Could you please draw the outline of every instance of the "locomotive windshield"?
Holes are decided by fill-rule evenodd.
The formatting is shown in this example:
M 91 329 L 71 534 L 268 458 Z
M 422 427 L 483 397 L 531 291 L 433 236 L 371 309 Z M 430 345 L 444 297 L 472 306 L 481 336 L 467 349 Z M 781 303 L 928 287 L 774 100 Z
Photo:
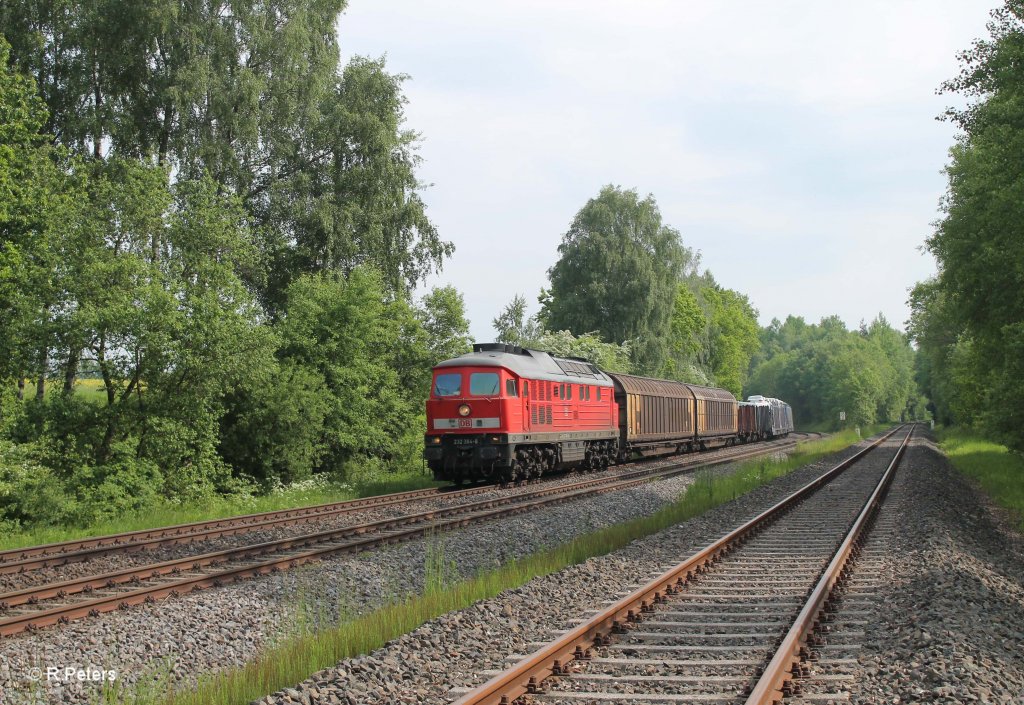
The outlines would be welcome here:
M 434 388 L 434 394 L 439 397 L 456 396 L 461 393 L 461 374 L 457 373 L 446 373 L 437 375 Z
M 470 394 L 480 396 L 490 396 L 499 394 L 499 375 L 496 373 L 472 373 L 470 376 Z

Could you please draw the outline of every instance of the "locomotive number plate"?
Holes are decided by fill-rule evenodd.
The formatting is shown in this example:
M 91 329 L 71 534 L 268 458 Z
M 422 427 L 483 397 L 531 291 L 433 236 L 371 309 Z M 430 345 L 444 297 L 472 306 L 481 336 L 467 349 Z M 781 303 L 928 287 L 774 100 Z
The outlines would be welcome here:
M 451 440 L 454 445 L 476 445 L 477 441 L 476 435 L 471 437 L 461 438 L 455 438 Z

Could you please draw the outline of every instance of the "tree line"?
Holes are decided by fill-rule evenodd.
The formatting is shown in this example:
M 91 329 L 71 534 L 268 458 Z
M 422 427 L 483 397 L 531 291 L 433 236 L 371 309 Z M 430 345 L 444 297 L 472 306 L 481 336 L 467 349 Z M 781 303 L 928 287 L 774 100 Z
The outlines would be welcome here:
M 912 318 L 909 327 L 919 348 L 918 377 L 939 422 L 972 426 L 1019 450 L 1024 449 L 1024 296 L 1024 116 L 1024 1 L 1008 0 L 993 12 L 988 28 L 990 35 L 960 54 L 961 73 L 943 85 L 943 91 L 968 98 L 967 107 L 949 109 L 944 117 L 959 129 L 946 170 L 948 186 L 941 204 L 942 214 L 925 246 L 937 259 L 938 275 L 915 286 L 911 295 Z
M 382 61 L 358 57 L 341 66 L 335 27 L 343 2 L 193 3 L 100 1 L 4 3 L 0 9 L 0 403 L 0 522 L 83 521 L 136 508 L 161 498 L 189 500 L 246 486 L 270 486 L 328 470 L 340 473 L 364 460 L 385 467 L 407 467 L 418 455 L 420 417 L 431 364 L 467 349 L 468 329 L 461 295 L 451 287 L 436 288 L 416 301 L 413 289 L 453 251 L 427 217 L 416 175 L 416 134 L 404 128 L 402 76 L 388 73 Z M 99 396 L 79 391 L 81 377 L 97 383 Z
M 746 295 L 720 286 L 709 271 L 700 271 L 700 255 L 684 245 L 678 230 L 664 223 L 653 195 L 641 199 L 637 191 L 608 185 L 584 205 L 570 224 L 558 248 L 559 258 L 548 271 L 550 286 L 539 293 L 540 312 L 528 317 L 526 299 L 519 293 L 492 322 L 500 341 L 555 350 L 562 354 L 588 355 L 611 370 L 671 378 L 702 384 L 716 383 L 740 394 L 750 358 L 759 347 L 757 313 Z
M 684 245 L 679 231 L 664 223 L 653 195 L 641 199 L 636 191 L 609 185 L 587 202 L 572 221 L 558 249 L 559 258 L 549 270 L 550 286 L 539 293 L 540 311 L 528 317 L 526 297 L 518 293 L 492 322 L 499 340 L 594 360 L 610 371 L 628 372 L 726 388 L 740 398 L 753 394 L 779 397 L 791 403 L 801 426 L 838 427 L 840 411 L 850 426 L 914 417 L 921 419 L 926 412 L 914 381 L 914 354 L 907 336 L 890 325 L 882 316 L 853 332 L 835 315 L 812 325 L 795 316 L 760 329 L 757 313 L 746 294 L 720 286 L 709 271 L 701 270 L 699 254 Z
M 358 469 L 388 471 L 418 466 L 431 366 L 470 348 L 463 296 L 450 285 L 416 293 L 453 251 L 428 218 L 417 173 L 417 135 L 404 126 L 402 81 L 381 60 L 358 57 L 340 64 L 336 26 L 341 0 L 196 3 L 28 0 L 0 7 L 0 525 L 85 522 L 167 501 L 194 502 L 217 493 L 260 490 L 326 472 L 342 478 Z M 593 360 L 607 368 L 796 399 L 800 423 L 829 419 L 836 403 L 846 404 L 866 422 L 903 409 L 905 339 L 879 320 L 865 331 L 839 333 L 836 320 L 809 327 L 814 333 L 789 336 L 790 322 L 762 331 L 748 296 L 720 285 L 662 216 L 653 197 L 607 185 L 568 224 L 536 316 L 528 316 L 525 296 L 518 295 L 494 320 L 499 339 Z M 871 379 L 844 378 L 841 370 L 874 365 Z M 857 385 L 852 392 L 829 391 L 816 375 L 828 374 L 829 385 Z
M 790 316 L 783 322 L 775 320 L 761 331 L 761 349 L 751 361 L 752 372 L 748 385 L 749 392 L 779 397 L 790 403 L 801 425 L 821 425 L 825 428 L 864 426 L 875 423 L 926 418 L 925 400 L 919 393 L 914 377 L 915 352 L 910 346 L 908 336 L 892 327 L 883 316 L 879 317 L 851 332 L 837 316 L 823 318 L 818 324 L 809 324 L 799 317 Z M 842 412 L 846 423 L 839 419 Z

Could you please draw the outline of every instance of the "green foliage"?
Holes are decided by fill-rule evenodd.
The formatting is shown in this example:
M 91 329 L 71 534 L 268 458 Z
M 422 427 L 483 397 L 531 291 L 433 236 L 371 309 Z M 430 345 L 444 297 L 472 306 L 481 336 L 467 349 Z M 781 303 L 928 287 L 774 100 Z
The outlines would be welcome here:
M 383 62 L 356 57 L 345 69 L 329 96 L 325 97 L 314 125 L 302 130 L 311 144 L 299 143 L 295 152 L 284 160 L 281 173 L 290 174 L 253 196 L 256 209 L 276 234 L 269 300 L 276 304 L 290 281 L 301 273 L 328 270 L 346 272 L 363 263 L 377 268 L 388 291 L 407 293 L 454 251 L 450 243 L 443 242 L 428 217 L 418 191 L 423 186 L 415 176 L 417 134 L 401 128 L 403 117 L 402 77 L 386 73 Z
M 453 252 L 427 217 L 415 171 L 417 134 L 403 127 L 402 76 L 387 73 L 383 61 L 357 57 L 341 68 L 336 25 L 345 0 L 273 0 L 266 2 L 127 3 L 110 0 L 82 3 L 29 0 L 0 5 L 0 28 L 13 46 L 13 65 L 37 81 L 50 114 L 42 129 L 75 153 L 102 159 L 111 155 L 174 167 L 180 178 L 195 181 L 207 175 L 242 200 L 267 257 L 262 270 L 249 272 L 246 281 L 273 310 L 282 305 L 289 283 L 303 273 L 331 270 L 344 273 L 363 263 L 376 267 L 390 291 L 408 291 Z
M 79 194 L 77 180 L 68 172 L 70 167 L 62 151 L 51 147 L 42 129 L 47 116 L 44 105 L 36 95 L 33 81 L 8 68 L 9 44 L 0 36 L 0 331 L 0 377 L 38 376 L 47 366 L 47 345 L 54 332 L 52 306 L 58 287 L 54 273 L 60 263 L 59 253 L 67 248 L 65 228 Z
M 388 74 L 383 61 L 357 57 L 340 69 L 336 22 L 344 0 L 176 3 L 48 2 L 0 3 L 0 341 L 0 381 L 19 395 L 0 400 L 0 439 L 14 441 L 51 482 L 54 513 L 38 512 L 25 491 L 14 492 L 0 519 L 77 523 L 166 501 L 208 502 L 215 493 L 242 492 L 253 478 L 266 488 L 328 470 L 353 471 L 364 457 L 377 469 L 408 468 L 416 459 L 430 365 L 469 347 L 462 296 L 450 286 L 433 290 L 417 308 L 407 303 L 408 292 L 452 252 L 427 218 L 415 172 L 417 135 L 404 127 L 403 76 Z M 101 392 L 77 393 L 79 375 L 92 375 Z M 63 377 L 63 394 L 53 394 L 51 376 Z M 29 488 L 22 478 L 7 485 Z
M 985 492 L 1000 505 L 1010 510 L 1017 521 L 1019 530 L 1024 531 L 1024 457 L 1019 453 L 1012 452 L 1005 446 L 982 439 L 962 429 L 950 429 L 942 433 L 941 448 L 960 471 L 977 481 Z
M 605 342 L 594 332 L 575 335 L 568 330 L 550 331 L 534 317 L 526 317 L 526 298 L 518 294 L 493 321 L 497 341 L 545 351 L 557 356 L 582 358 L 593 362 L 603 369 L 615 372 L 631 373 L 634 365 L 630 342 L 618 344 Z
M 808 324 L 800 318 L 790 316 L 783 324 L 775 319 L 769 327 L 761 331 L 762 352 L 753 359 L 751 375 L 745 386 L 745 393 L 779 397 L 792 404 L 798 425 L 825 425 L 833 428 L 839 425 L 839 412 L 846 412 L 847 426 L 866 426 L 879 422 L 894 421 L 906 418 L 917 408 L 919 400 L 913 380 L 914 355 L 906 335 L 892 328 L 882 316 L 859 331 L 848 331 L 840 319 L 834 317 L 823 319 L 819 325 Z
M 709 273 L 698 274 L 699 256 L 682 245 L 678 231 L 664 224 L 652 195 L 641 201 L 636 193 L 608 185 L 579 211 L 559 247 L 560 258 L 549 271 L 551 290 L 542 292 L 539 323 L 525 317 L 525 299 L 518 295 L 493 322 L 500 340 L 507 342 L 537 341 L 545 331 L 563 330 L 630 348 L 632 356 L 630 367 L 641 373 L 695 383 L 720 385 L 738 394 L 748 373 L 750 358 L 759 348 L 757 314 L 744 294 L 719 287 Z
M 605 343 L 592 333 L 576 336 L 568 331 L 549 332 L 541 330 L 535 339 L 527 341 L 530 347 L 546 351 L 558 356 L 583 358 L 597 364 L 600 368 L 613 372 L 629 373 L 632 369 L 632 357 L 629 344 L 621 344 Z
M 745 295 L 713 285 L 702 288 L 702 296 L 708 307 L 708 364 L 718 385 L 739 396 L 747 377 L 751 357 L 760 349 L 759 331 L 756 312 Z
M 289 289 L 285 314 L 278 327 L 282 341 L 279 356 L 316 374 L 326 407 L 322 430 L 324 448 L 320 467 L 339 472 L 350 461 L 363 455 L 390 459 L 399 456 L 398 440 L 406 433 L 419 410 L 403 391 L 397 368 L 392 362 L 401 351 L 401 322 L 410 313 L 408 303 L 387 297 L 379 275 L 372 270 L 356 269 L 345 279 L 332 275 L 306 275 L 295 281 Z
M 699 282 L 696 286 L 691 286 L 689 282 L 681 282 L 677 287 L 671 322 L 670 343 L 670 362 L 683 361 L 702 362 L 701 358 L 708 348 L 707 333 L 709 325 L 707 305 L 700 296 Z
M 267 484 L 296 482 L 308 478 L 319 465 L 325 451 L 324 422 L 331 408 L 330 401 L 323 392 L 323 377 L 314 371 L 286 359 L 263 376 L 250 380 L 230 394 L 227 401 L 227 412 L 221 419 L 219 452 L 226 462 L 238 472 Z
M 426 367 L 430 367 L 442 361 L 456 357 L 472 350 L 472 342 L 469 331 L 470 325 L 465 315 L 465 304 L 463 296 L 455 287 L 454 286 L 435 287 L 424 297 L 416 315 L 421 324 L 425 338 L 425 344 L 429 352 L 429 359 Z
M 534 317 L 528 317 L 526 313 L 526 298 L 520 294 L 516 294 L 497 317 L 492 320 L 492 325 L 496 332 L 495 340 L 504 343 L 529 347 L 540 335 L 542 327 Z
M 0 550 L 174 525 L 240 515 L 294 508 L 430 487 L 439 484 L 419 469 L 400 472 L 365 472 L 357 482 L 340 482 L 324 474 L 315 475 L 305 480 L 285 485 L 275 485 L 271 489 L 238 483 L 231 494 L 203 497 L 196 501 L 182 502 L 160 498 L 137 509 L 86 517 L 75 514 L 78 506 L 73 499 L 56 492 L 52 473 L 45 465 L 33 464 L 33 454 L 39 452 L 24 444 L 11 448 L 0 441 L 0 481 L 0 526 L 11 531 L 0 532 Z M 9 508 L 21 506 L 46 513 L 57 523 L 39 523 L 34 515 L 19 529 L 16 521 L 4 518 Z M 13 472 L 22 477 L 24 501 L 10 502 Z M 24 458 L 25 472 L 19 472 L 11 459 Z M 41 492 L 37 486 L 45 484 Z
M 1024 173 L 1024 3 L 1008 0 L 1003 7 L 993 11 L 989 38 L 977 41 L 961 55 L 961 75 L 945 84 L 942 89 L 975 98 L 965 109 L 950 109 L 947 114 L 961 129 L 947 168 L 948 188 L 942 204 L 943 216 L 926 244 L 938 261 L 938 276 L 915 287 L 911 297 L 912 316 L 911 330 L 920 348 L 919 381 L 933 403 L 936 416 L 943 422 L 975 426 L 1006 441 L 1012 448 L 1024 449 L 1024 422 L 1019 401 L 1024 394 L 1024 201 L 1019 196 Z
M 540 319 L 547 330 L 568 330 L 575 334 L 594 333 L 605 342 L 631 343 L 636 369 L 653 375 L 661 370 L 667 357 L 667 343 L 679 280 L 697 264 L 694 254 L 682 244 L 678 231 L 662 223 L 661 215 L 653 196 L 641 200 L 635 190 L 626 190 L 610 185 L 605 187 L 578 212 L 559 246 L 559 259 L 549 271 L 551 290 L 543 294 Z

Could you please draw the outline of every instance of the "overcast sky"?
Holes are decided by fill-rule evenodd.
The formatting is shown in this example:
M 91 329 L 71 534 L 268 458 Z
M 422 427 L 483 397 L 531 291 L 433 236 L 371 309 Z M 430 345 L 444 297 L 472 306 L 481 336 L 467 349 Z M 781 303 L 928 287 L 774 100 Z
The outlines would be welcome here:
M 451 283 L 464 293 L 475 339 L 492 340 L 491 320 L 516 293 L 525 294 L 533 312 L 561 238 L 577 211 L 608 183 L 655 195 L 665 223 L 675 228 L 722 285 L 748 294 L 763 323 L 794 313 L 812 321 L 837 313 L 852 327 L 881 313 L 900 328 L 908 316 L 906 289 L 935 271 L 931 257 L 918 250 L 936 217 L 953 127 L 934 118 L 956 99 L 935 94 L 941 82 L 957 73 L 956 53 L 983 35 L 994 0 L 702 2 L 539 0 L 352 0 L 338 23 L 343 55 L 387 56 L 388 70 L 410 75 L 405 85 L 407 126 L 422 134 L 420 178 L 432 185 L 423 193 L 430 218 L 457 250 L 433 283 Z

